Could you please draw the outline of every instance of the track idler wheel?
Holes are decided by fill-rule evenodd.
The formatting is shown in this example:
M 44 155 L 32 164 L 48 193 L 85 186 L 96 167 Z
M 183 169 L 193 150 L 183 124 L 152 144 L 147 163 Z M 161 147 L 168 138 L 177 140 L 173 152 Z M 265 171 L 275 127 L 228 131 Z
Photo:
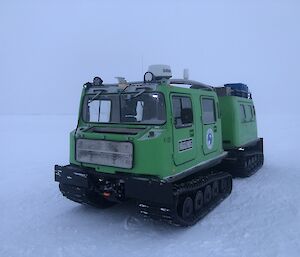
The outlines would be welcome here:
M 228 189 L 228 182 L 226 178 L 223 178 L 221 181 L 221 187 L 220 185 L 221 189 L 221 193 L 225 193 Z
M 193 201 L 191 197 L 187 196 L 184 200 L 183 204 L 182 205 L 182 218 L 186 220 L 187 219 L 188 219 L 192 216 L 193 212 Z
M 195 212 L 199 212 L 202 208 L 204 204 L 204 198 L 202 190 L 198 190 L 195 196 L 194 203 L 194 208 Z

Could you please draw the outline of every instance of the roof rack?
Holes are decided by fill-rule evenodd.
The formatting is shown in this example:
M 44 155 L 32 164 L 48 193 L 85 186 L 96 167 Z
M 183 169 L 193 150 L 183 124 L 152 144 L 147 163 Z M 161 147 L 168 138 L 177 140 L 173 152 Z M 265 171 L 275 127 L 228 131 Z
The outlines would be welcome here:
M 251 92 L 249 92 L 247 85 L 240 83 L 233 83 L 231 84 L 226 84 L 222 87 L 215 87 L 214 89 L 216 92 L 218 96 L 236 96 L 249 99 L 253 99 L 252 98 Z

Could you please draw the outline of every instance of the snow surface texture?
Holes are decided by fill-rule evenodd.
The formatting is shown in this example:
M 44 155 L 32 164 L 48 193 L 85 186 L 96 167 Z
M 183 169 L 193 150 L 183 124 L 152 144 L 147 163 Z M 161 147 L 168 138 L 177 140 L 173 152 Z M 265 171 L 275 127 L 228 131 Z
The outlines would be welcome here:
M 1 149 L 0 210 L 0 257 L 65 256 L 131 256 L 246 256 L 299 256 L 300 248 L 300 208 L 299 187 L 300 177 L 299 162 L 296 158 L 299 142 L 296 138 L 300 124 L 299 116 L 279 118 L 275 116 L 259 117 L 259 132 L 265 139 L 265 166 L 249 179 L 234 179 L 232 195 L 196 225 L 188 228 L 176 228 L 160 222 L 144 219 L 136 213 L 133 203 L 117 205 L 109 209 L 101 210 L 71 202 L 61 195 L 54 180 L 53 168 L 54 164 L 68 164 L 68 134 L 76 125 L 76 116 L 16 116 L 0 116 Z

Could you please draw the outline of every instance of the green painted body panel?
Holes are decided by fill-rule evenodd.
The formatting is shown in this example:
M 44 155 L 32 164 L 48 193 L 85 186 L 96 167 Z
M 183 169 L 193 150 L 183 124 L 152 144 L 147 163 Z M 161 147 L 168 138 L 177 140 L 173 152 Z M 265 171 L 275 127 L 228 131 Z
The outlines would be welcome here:
M 255 111 L 253 101 L 254 100 L 250 99 L 234 96 L 219 96 L 219 101 L 221 113 L 223 145 L 224 149 L 236 148 L 246 144 L 258 138 L 257 135 L 257 127 Z M 243 111 L 241 111 L 241 105 L 243 105 L 245 109 L 245 116 L 243 115 Z
M 145 128 L 134 135 L 130 135 L 106 133 L 93 133 L 83 130 L 92 124 L 85 123 L 81 117 L 81 107 L 79 112 L 79 121 L 77 131 L 77 138 L 94 139 L 98 139 L 114 141 L 129 141 L 133 143 L 133 166 L 131 169 L 111 167 L 107 166 L 84 163 L 80 163 L 75 160 L 76 151 L 75 134 L 75 130 L 70 133 L 70 163 L 84 167 L 91 167 L 100 172 L 109 173 L 123 172 L 144 175 L 153 175 L 162 179 L 179 173 L 196 166 L 206 161 L 217 157 L 224 153 L 222 145 L 222 137 L 221 120 L 218 114 L 218 97 L 214 91 L 199 89 L 184 88 L 166 85 L 159 85 L 156 91 L 164 94 L 166 109 L 166 122 L 162 125 L 134 125 L 101 123 L 91 126 L 119 128 Z M 193 115 L 193 125 L 186 128 L 175 128 L 174 124 L 171 95 L 184 96 L 188 96 L 192 99 Z M 203 125 L 200 99 L 204 96 L 212 98 L 215 102 L 216 118 L 216 122 L 209 126 Z M 208 152 L 205 140 L 208 128 L 214 129 L 214 147 Z M 192 148 L 185 151 L 179 152 L 179 141 L 187 139 L 192 139 Z M 83 88 L 81 99 L 81 106 L 83 102 L 84 92 Z M 153 131 L 154 137 L 149 137 L 149 131 Z

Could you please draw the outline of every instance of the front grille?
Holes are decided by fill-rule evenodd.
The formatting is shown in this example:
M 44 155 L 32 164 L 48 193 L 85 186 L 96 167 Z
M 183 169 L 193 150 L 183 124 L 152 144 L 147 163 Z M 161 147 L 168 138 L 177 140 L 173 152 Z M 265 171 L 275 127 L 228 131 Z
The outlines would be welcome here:
M 133 147 L 132 143 L 128 142 L 121 142 L 102 140 L 78 139 L 76 142 L 76 160 L 79 162 L 108 166 L 124 168 L 132 168 L 133 160 Z

